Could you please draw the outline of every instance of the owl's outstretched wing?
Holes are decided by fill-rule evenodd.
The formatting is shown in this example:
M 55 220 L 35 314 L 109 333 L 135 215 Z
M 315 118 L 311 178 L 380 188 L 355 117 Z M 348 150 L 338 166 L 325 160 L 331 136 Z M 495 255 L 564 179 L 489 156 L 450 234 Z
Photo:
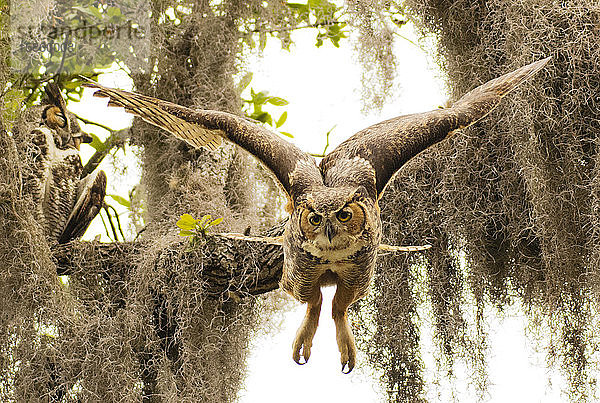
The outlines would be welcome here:
M 430 146 L 445 139 L 455 130 L 464 128 L 482 119 L 496 107 L 504 96 L 541 69 L 551 59 L 548 57 L 487 82 L 464 95 L 452 107 L 423 113 L 401 116 L 376 124 L 357 133 L 341 144 L 323 159 L 320 166 L 325 178 L 325 184 L 354 179 L 350 177 L 344 178 L 344 172 L 352 172 L 346 166 L 360 164 L 369 167 L 371 174 L 366 174 L 364 169 L 356 169 L 357 172 L 362 172 L 363 184 L 367 189 L 377 193 L 371 196 L 380 197 L 391 177 L 410 159 Z M 352 175 L 355 179 L 357 174 L 353 171 Z
M 322 177 L 313 157 L 258 124 L 239 116 L 224 112 L 207 110 L 195 110 L 155 98 L 126 91 L 109 88 L 88 79 L 84 86 L 97 89 L 93 96 L 109 98 L 108 106 L 118 106 L 152 124 L 165 130 L 195 147 L 217 148 L 223 139 L 228 140 L 249 152 L 257 158 L 273 172 L 289 196 L 294 200 L 309 186 L 322 184 Z

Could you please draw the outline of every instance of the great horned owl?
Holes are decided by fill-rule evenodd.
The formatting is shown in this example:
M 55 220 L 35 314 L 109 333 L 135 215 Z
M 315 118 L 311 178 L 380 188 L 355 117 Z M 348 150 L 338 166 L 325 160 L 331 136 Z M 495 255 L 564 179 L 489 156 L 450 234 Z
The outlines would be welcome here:
M 40 125 L 32 131 L 28 151 L 32 164 L 28 181 L 35 205 L 36 220 L 43 223 L 44 232 L 50 244 L 64 243 L 82 236 L 92 220 L 98 213 L 103 203 L 106 185 L 106 176 L 103 171 L 97 170 L 81 179 L 83 167 L 79 153 L 80 144 L 92 142 L 92 137 L 81 130 L 74 115 L 67 111 L 65 102 L 57 85 L 51 82 L 46 85 L 46 104 L 42 108 Z
M 90 81 L 87 86 L 97 89 L 94 96 L 109 97 L 109 106 L 119 106 L 196 147 L 216 148 L 223 138 L 236 144 L 254 155 L 273 172 L 289 198 L 288 208 L 290 215 L 283 237 L 284 265 L 280 287 L 300 301 L 307 303 L 306 315 L 293 343 L 293 359 L 299 364 L 305 364 L 310 356 L 312 341 L 318 325 L 322 299 L 321 286 L 337 285 L 332 305 L 332 312 L 343 372 L 350 372 L 355 365 L 356 349 L 353 335 L 347 319 L 348 306 L 366 294 L 373 276 L 381 235 L 378 201 L 391 177 L 411 158 L 432 145 L 448 137 L 453 131 L 466 127 L 487 115 L 507 93 L 542 68 L 550 59 L 546 58 L 485 83 L 465 95 L 450 108 L 397 117 L 374 125 L 353 135 L 317 164 L 314 158 L 256 123 L 232 114 L 216 111 L 191 109 L 147 96 L 109 88 Z

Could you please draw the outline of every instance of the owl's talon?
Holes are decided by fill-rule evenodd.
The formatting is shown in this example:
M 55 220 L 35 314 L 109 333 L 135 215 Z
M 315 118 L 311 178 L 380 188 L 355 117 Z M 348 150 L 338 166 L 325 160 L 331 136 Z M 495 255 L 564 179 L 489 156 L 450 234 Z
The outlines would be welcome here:
M 345 374 L 349 374 L 354 368 L 354 361 L 355 363 L 354 357 L 351 353 L 350 355 L 344 362 L 344 358 L 342 356 L 342 373 Z M 344 369 L 348 369 L 345 372 Z
M 296 343 L 294 346 L 294 350 L 293 359 L 298 365 L 304 365 L 309 362 L 308 361 L 310 357 L 310 346 L 308 349 L 304 346 L 300 346 L 296 347 Z M 301 359 L 304 359 L 304 362 L 301 362 Z
M 353 334 L 348 323 L 346 314 L 339 316 L 334 316 L 336 324 L 336 338 L 340 355 L 340 359 L 342 366 L 342 372 L 346 374 L 350 373 L 354 369 L 357 352 Z
M 352 366 L 348 363 L 342 363 L 342 367 L 341 372 L 345 374 L 349 374 L 353 369 L 353 364 Z M 345 369 L 346 365 L 348 365 L 348 367 L 347 371 L 343 370 Z
M 299 365 L 305 365 L 309 360 L 311 353 L 311 349 L 312 337 L 309 339 L 304 338 L 302 333 L 299 332 L 298 336 L 294 342 L 293 351 L 293 360 Z M 300 362 L 302 358 L 305 362 Z
M 307 359 L 303 356 L 302 356 L 297 359 L 294 358 L 294 361 L 299 365 L 304 365 L 308 363 L 308 359 Z M 304 362 L 299 361 L 303 358 L 304 358 Z
M 355 365 L 355 357 L 354 353 L 350 352 L 345 357 L 343 353 L 342 354 L 342 368 L 341 372 L 345 374 L 349 374 L 353 369 Z M 347 370 L 345 371 L 346 367 L 347 365 Z

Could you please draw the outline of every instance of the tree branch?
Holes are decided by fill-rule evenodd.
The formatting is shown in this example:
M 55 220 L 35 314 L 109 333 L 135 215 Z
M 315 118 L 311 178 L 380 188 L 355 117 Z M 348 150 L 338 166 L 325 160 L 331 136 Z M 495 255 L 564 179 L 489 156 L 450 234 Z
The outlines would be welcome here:
M 303 25 L 299 26 L 281 27 L 276 27 L 269 29 L 262 29 L 258 28 L 251 31 L 253 33 L 266 33 L 271 34 L 281 32 L 286 32 L 304 29 L 318 28 L 327 27 L 343 23 L 340 21 L 334 20 L 332 21 L 326 21 Z
M 81 177 L 83 178 L 95 170 L 97 167 L 113 148 L 122 146 L 126 142 L 130 135 L 130 131 L 129 128 L 117 131 L 111 131 L 111 134 L 108 139 L 104 142 L 105 148 L 101 150 L 97 150 L 88 161 L 84 167 Z M 95 124 L 96 123 L 83 121 L 87 123 Z M 78 119 L 83 120 L 79 116 Z
M 281 246 L 229 238 L 217 235 L 209 235 L 196 250 L 187 253 L 188 240 L 184 239 L 170 244 L 158 253 L 154 262 L 156 268 L 174 261 L 178 261 L 178 269 L 194 271 L 206 281 L 205 293 L 216 298 L 224 294 L 233 294 L 234 298 L 261 294 L 277 289 L 283 266 L 283 252 Z M 136 257 L 147 254 L 148 246 L 144 241 L 137 242 L 107 243 L 74 241 L 69 243 L 55 246 L 53 250 L 53 258 L 59 275 L 86 274 L 105 274 L 127 278 L 136 268 Z

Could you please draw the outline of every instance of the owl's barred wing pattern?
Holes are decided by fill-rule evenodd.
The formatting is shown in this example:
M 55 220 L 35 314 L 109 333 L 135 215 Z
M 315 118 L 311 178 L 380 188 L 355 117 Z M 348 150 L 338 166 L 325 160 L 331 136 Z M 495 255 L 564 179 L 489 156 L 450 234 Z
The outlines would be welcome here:
M 97 170 L 80 180 L 77 187 L 75 204 L 72 209 L 64 229 L 58 241 L 60 243 L 65 243 L 80 237 L 84 234 L 91 222 L 99 212 L 103 205 L 106 192 L 107 177 L 104 171 Z
M 213 151 L 221 145 L 221 140 L 224 135 L 219 129 L 208 128 L 188 122 L 179 116 L 182 112 L 178 113 L 166 113 L 165 109 L 171 106 L 178 106 L 152 97 L 134 93 L 105 87 L 91 80 L 87 79 L 83 86 L 98 89 L 93 96 L 109 98 L 108 106 L 123 107 L 126 111 L 139 117 L 151 124 L 161 128 L 181 139 L 185 141 L 192 146 L 198 148 L 203 147 Z
M 93 96 L 109 98 L 108 106 L 118 106 L 152 124 L 165 130 L 195 147 L 205 147 L 211 149 L 218 147 L 223 138 L 241 147 L 256 157 L 273 172 L 289 196 L 294 200 L 312 185 L 322 185 L 322 178 L 314 159 L 294 145 L 256 123 L 239 116 L 224 112 L 207 110 L 195 110 L 155 98 L 126 91 L 109 88 L 88 79 L 84 86 L 97 89 Z
M 66 224 L 69 215 L 75 202 L 75 195 L 82 167 L 81 160 L 76 150 L 71 148 L 61 149 L 57 148 L 55 142 L 55 131 L 44 125 L 34 129 L 31 133 L 31 154 L 33 161 L 31 175 L 27 178 L 27 182 L 31 189 L 38 219 L 43 223 L 45 235 L 52 244 L 59 239 Z
M 548 57 L 487 82 L 466 94 L 450 108 L 397 117 L 374 125 L 357 133 L 341 144 L 323 159 L 320 166 L 325 178 L 326 184 L 331 180 L 338 182 L 343 173 L 336 165 L 347 164 L 350 160 L 362 163 L 368 162 L 375 171 L 375 183 L 377 198 L 381 195 L 392 176 L 410 159 L 432 145 L 445 139 L 455 130 L 464 128 L 482 119 L 496 107 L 503 97 L 546 65 L 551 58 Z M 372 178 L 365 183 L 365 187 L 372 186 Z M 349 176 L 346 180 L 352 180 Z

